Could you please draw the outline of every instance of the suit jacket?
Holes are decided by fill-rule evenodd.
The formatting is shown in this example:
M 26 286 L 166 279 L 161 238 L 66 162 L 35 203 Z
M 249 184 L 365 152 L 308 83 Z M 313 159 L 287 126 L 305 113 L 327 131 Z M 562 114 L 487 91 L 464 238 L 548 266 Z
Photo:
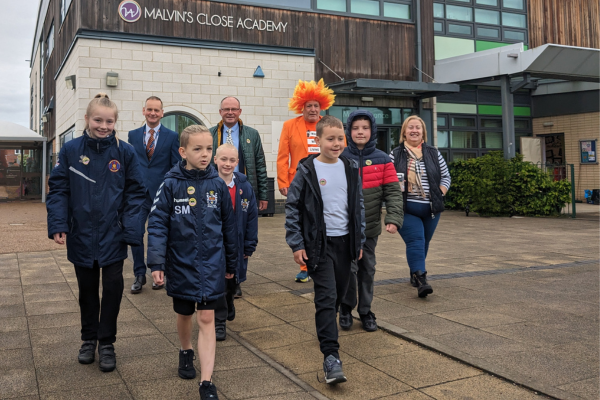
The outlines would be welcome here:
M 151 160 L 149 161 L 146 154 L 146 150 L 144 142 L 144 137 L 146 124 L 135 130 L 129 131 L 128 138 L 128 142 L 133 146 L 143 174 L 144 183 L 152 199 L 154 198 L 159 186 L 164 180 L 165 174 L 182 159 L 179 154 L 179 135 L 175 132 L 168 129 L 161 124 L 157 143 Z

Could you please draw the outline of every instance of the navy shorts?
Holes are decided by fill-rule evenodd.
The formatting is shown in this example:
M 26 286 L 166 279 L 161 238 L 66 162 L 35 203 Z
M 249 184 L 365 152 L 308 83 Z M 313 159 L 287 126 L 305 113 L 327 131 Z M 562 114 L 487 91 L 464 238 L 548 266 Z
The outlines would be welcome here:
M 215 310 L 217 307 L 218 300 L 209 301 L 205 302 L 196 302 L 188 300 L 173 297 L 173 310 L 178 314 L 188 316 L 193 314 L 195 310 Z

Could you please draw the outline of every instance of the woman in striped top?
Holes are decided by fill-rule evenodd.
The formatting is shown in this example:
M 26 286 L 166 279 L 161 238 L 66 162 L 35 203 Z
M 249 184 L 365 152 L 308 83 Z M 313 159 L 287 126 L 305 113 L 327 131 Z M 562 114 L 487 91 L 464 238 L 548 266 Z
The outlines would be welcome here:
M 406 245 L 406 253 L 411 275 L 411 284 L 418 289 L 418 296 L 424 298 L 433 291 L 426 278 L 425 260 L 427 255 L 429 244 L 439 221 L 440 214 L 444 209 L 444 196 L 450 187 L 451 179 L 446 163 L 438 150 L 434 147 L 426 144 L 427 134 L 424 122 L 419 116 L 411 116 L 403 122 L 400 137 L 400 145 L 394 149 L 390 155 L 395 167 L 403 194 L 404 206 L 404 224 L 399 232 Z

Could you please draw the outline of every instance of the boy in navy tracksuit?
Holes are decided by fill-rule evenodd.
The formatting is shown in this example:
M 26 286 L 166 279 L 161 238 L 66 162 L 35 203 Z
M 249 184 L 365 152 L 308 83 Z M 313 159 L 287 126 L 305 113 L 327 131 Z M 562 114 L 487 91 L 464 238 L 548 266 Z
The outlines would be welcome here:
M 294 259 L 296 263 L 307 266 L 308 272 L 314 283 L 315 322 L 321 351 L 324 356 L 325 381 L 329 384 L 335 384 L 347 381 L 339 356 L 338 330 L 336 318 L 338 309 L 346 293 L 351 275 L 351 264 L 353 260 L 361 259 L 363 245 L 365 241 L 365 213 L 362 194 L 361 180 L 356 162 L 341 155 L 345 145 L 345 137 L 342 122 L 333 116 L 325 116 L 316 125 L 316 142 L 320 149 L 320 154 L 307 157 L 299 162 L 297 172 L 288 190 L 286 206 L 286 241 L 294 253 Z
M 243 173 L 233 172 L 238 163 L 238 151 L 236 147 L 230 144 L 222 144 L 216 151 L 214 159 L 220 177 L 228 186 L 236 218 L 238 231 L 238 256 L 237 283 L 235 279 L 227 280 L 226 300 L 220 303 L 215 311 L 215 325 L 217 341 L 226 340 L 226 320 L 232 321 L 235 317 L 234 296 L 236 286 L 246 280 L 248 260 L 255 250 L 258 240 L 258 216 L 256 200 L 252 186 Z
M 210 163 L 213 143 L 211 133 L 203 126 L 193 125 L 185 128 L 180 137 L 180 153 L 183 160 L 172 168 L 159 188 L 150 213 L 148 231 L 148 261 L 155 284 L 164 284 L 165 273 L 167 294 L 173 298 L 173 308 L 177 314 L 177 328 L 181 345 L 179 357 L 179 376 L 184 379 L 192 379 L 197 375 L 193 364 L 194 354 L 191 341 L 192 327 L 192 317 L 196 308 L 199 328 L 198 347 L 201 374 L 200 393 L 201 399 L 218 399 L 216 387 L 210 382 L 214 366 L 216 342 L 214 320 L 214 312 L 225 291 L 225 279 L 234 279 L 237 268 L 237 228 L 227 185 L 220 179 L 216 170 Z
M 119 141 L 114 130 L 118 115 L 117 106 L 104 94 L 99 94 L 89 104 L 85 115 L 86 127 L 83 135 L 65 144 L 60 151 L 58 161 L 49 178 L 49 192 L 46 204 L 48 216 L 47 220 L 49 238 L 60 244 L 67 244 L 67 257 L 74 265 L 78 283 L 81 318 L 81 338 L 83 342 L 77 358 L 81 364 L 93 363 L 98 342 L 99 367 L 102 372 L 110 372 L 116 368 L 116 360 L 113 344 L 116 340 L 117 322 L 123 291 L 123 262 L 127 257 L 127 245 L 138 246 L 142 244 L 142 232 L 140 228 L 141 210 L 147 197 L 142 175 L 133 147 L 124 141 Z M 102 301 L 99 296 L 100 271 L 102 276 Z

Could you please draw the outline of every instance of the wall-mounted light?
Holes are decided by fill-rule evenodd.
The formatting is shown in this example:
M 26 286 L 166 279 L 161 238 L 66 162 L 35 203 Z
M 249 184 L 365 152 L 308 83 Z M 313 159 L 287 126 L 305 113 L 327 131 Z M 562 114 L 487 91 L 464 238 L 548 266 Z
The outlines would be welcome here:
M 373 102 L 374 100 L 374 98 L 372 97 L 361 97 L 361 101 L 366 102 Z
M 49 119 L 49 113 L 46 113 L 42 115 L 42 121 L 43 123 L 47 123 Z
M 550 127 L 554 126 L 554 123 L 552 122 L 544 122 L 543 125 L 545 127 Z
M 106 85 L 109 87 L 117 87 L 118 85 L 118 73 L 114 72 L 110 71 L 112 72 L 107 72 L 106 77 Z
M 75 90 L 76 88 L 76 75 L 70 75 L 65 78 L 66 85 L 68 90 Z

